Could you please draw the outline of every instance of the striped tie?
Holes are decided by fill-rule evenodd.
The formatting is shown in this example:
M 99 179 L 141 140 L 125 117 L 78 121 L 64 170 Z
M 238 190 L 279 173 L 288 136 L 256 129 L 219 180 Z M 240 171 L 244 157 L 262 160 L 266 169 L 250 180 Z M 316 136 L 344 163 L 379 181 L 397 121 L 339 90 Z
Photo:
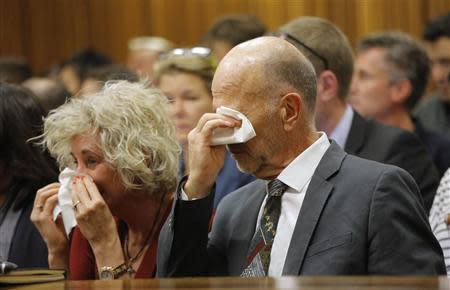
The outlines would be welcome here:
M 247 266 L 241 274 L 242 277 L 256 277 L 267 276 L 270 263 L 270 255 L 277 228 L 277 226 L 281 211 L 281 197 L 288 187 L 278 179 L 275 179 L 269 182 L 268 187 L 269 192 L 258 227 L 252 240 L 247 257 Z

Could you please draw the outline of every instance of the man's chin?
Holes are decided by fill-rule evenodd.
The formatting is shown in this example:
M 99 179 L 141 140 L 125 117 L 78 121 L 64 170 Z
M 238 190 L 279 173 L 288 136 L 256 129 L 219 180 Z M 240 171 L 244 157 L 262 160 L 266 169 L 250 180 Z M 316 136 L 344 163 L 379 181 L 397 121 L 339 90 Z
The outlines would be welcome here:
M 233 159 L 236 161 L 236 165 L 239 171 L 249 174 L 253 174 L 254 170 L 254 168 L 251 168 L 248 163 L 247 161 L 247 163 L 244 161 L 239 161 L 239 158 L 235 158 L 237 157 L 232 155 Z M 247 165 L 244 165 L 245 164 Z

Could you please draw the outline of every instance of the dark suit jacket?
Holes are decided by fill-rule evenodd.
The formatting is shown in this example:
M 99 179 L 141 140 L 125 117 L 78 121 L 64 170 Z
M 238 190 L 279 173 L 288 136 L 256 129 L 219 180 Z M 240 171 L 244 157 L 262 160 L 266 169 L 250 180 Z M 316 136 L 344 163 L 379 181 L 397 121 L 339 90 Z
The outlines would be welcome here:
M 33 224 L 30 219 L 31 212 L 33 207 L 31 202 L 22 212 L 17 224 L 12 240 L 13 241 L 10 248 L 8 261 L 15 263 L 22 268 L 32 268 L 39 267 L 48 268 L 48 255 L 47 248 L 39 233 Z
M 417 186 L 409 174 L 400 168 L 363 159 L 347 154 L 333 142 L 319 164 L 310 182 L 289 247 L 282 275 L 437 275 L 446 273 L 441 249 L 430 229 Z M 218 207 L 213 225 L 208 240 L 208 224 L 212 210 L 213 194 L 203 199 L 192 201 L 176 200 L 173 210 L 160 235 L 158 254 L 158 275 L 164 277 L 171 276 L 240 275 L 245 266 L 247 252 L 255 230 L 258 213 L 265 195 L 265 181 L 258 180 L 226 196 Z
M 415 127 L 415 133 L 419 138 L 422 142 L 429 153 L 432 157 L 435 165 L 439 172 L 441 178 L 450 166 L 450 140 L 447 136 L 428 129 L 423 126 L 422 122 L 418 119 L 413 119 Z
M 355 111 L 350 131 L 345 146 L 345 151 L 353 155 L 383 163 L 395 165 L 404 169 L 411 174 L 418 185 L 422 196 L 426 212 L 429 213 L 439 182 L 439 174 L 429 154 L 422 143 L 414 134 L 401 129 L 379 123 L 373 120 L 367 120 L 362 117 Z
M 220 171 L 216 179 L 216 190 L 215 194 L 214 207 L 216 208 L 219 203 L 223 197 L 235 190 L 257 179 L 252 175 L 244 173 L 239 170 L 236 165 L 236 161 L 232 158 L 230 153 L 227 151 L 225 158 L 224 165 Z M 183 158 L 180 158 L 179 177 L 182 178 L 185 174 L 185 167 L 184 163 Z

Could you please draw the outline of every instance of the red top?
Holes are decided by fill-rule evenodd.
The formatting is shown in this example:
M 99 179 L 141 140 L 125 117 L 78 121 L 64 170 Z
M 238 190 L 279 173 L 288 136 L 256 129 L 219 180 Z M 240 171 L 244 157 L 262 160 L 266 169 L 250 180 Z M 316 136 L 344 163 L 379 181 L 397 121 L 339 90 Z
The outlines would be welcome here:
M 98 273 L 96 265 L 95 257 L 87 239 L 82 234 L 78 226 L 74 230 L 71 240 L 70 255 L 69 260 L 70 280 L 91 280 L 98 279 Z M 140 265 L 135 274 L 134 278 L 153 278 L 156 274 L 156 265 L 157 249 L 159 234 L 162 227 L 171 210 L 171 206 L 168 206 L 162 221 L 158 226 L 157 233 L 151 241 L 150 245 L 147 249 Z M 126 226 L 120 219 L 117 223 L 120 237 L 123 237 L 127 231 Z

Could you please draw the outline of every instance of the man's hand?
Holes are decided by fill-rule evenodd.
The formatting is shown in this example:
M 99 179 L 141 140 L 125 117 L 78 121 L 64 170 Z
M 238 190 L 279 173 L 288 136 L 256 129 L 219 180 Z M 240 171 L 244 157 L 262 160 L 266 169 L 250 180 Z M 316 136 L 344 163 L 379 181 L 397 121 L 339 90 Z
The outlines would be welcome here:
M 232 128 L 241 126 L 241 121 L 228 116 L 214 113 L 207 113 L 202 116 L 194 129 L 188 134 L 189 160 L 189 176 L 184 187 L 184 192 L 188 195 L 189 199 L 206 197 L 212 187 L 219 172 L 224 164 L 226 150 L 224 145 L 210 147 L 214 129 L 219 128 Z

